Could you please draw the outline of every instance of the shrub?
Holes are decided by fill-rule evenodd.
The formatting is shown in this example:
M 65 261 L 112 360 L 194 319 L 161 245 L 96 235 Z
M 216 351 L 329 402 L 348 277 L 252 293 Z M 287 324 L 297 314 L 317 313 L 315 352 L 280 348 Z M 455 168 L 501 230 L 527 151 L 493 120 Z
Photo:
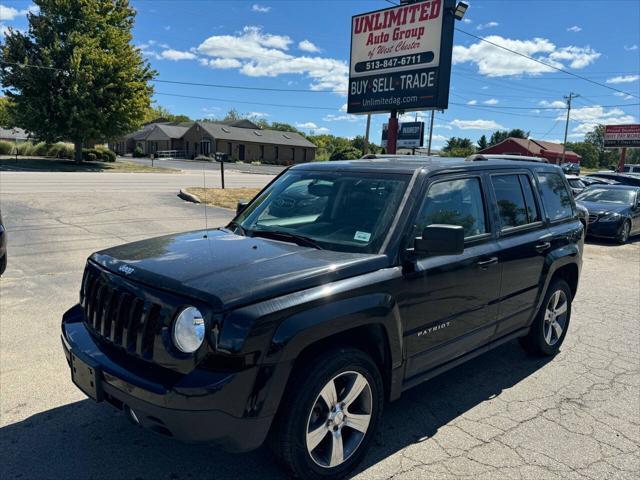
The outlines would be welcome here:
M 3 155 L 11 155 L 14 151 L 14 144 L 8 141 L 0 141 L 0 154 Z
M 87 152 L 86 160 L 92 162 L 93 162 L 97 161 L 97 157 L 94 152 L 89 152 L 88 154 Z
M 83 160 L 86 161 L 101 161 L 103 160 L 103 156 L 102 152 L 94 148 L 86 148 L 84 149 L 83 150 Z
M 31 155 L 40 156 L 47 156 L 48 152 L 51 146 L 44 142 L 40 142 L 36 144 L 35 144 L 29 154 Z
M 145 156 L 143 151 L 141 147 L 137 146 L 136 147 L 133 152 L 133 157 L 139 158 Z
M 75 151 L 73 144 L 62 142 L 57 142 L 57 143 L 50 145 L 47 154 L 48 156 L 63 159 L 73 159 Z
M 32 151 L 34 147 L 32 143 L 30 142 L 22 142 L 24 143 L 19 143 L 17 146 L 17 154 L 23 156 L 27 156 L 32 154 Z
M 356 148 L 350 147 L 337 150 L 331 155 L 330 159 L 331 161 L 344 160 L 353 160 L 358 159 L 362 157 L 362 152 Z
M 116 153 L 106 147 L 97 147 L 96 150 L 101 153 L 102 157 L 102 161 L 112 163 L 116 161 Z

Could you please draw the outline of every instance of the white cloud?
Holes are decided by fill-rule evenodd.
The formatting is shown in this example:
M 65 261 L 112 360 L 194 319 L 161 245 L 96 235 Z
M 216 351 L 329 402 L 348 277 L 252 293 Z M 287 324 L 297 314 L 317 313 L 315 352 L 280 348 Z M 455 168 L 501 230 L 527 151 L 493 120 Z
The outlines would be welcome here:
M 489 88 L 489 86 L 485 86 L 487 85 L 483 86 L 480 88 L 483 90 L 488 90 Z
M 0 20 L 5 21 L 12 21 L 18 17 L 24 16 L 31 12 L 32 13 L 36 13 L 39 11 L 39 7 L 33 5 L 25 9 L 18 9 L 0 4 Z
M 492 28 L 499 26 L 499 23 L 494 21 L 489 22 L 484 24 L 480 24 L 475 28 L 480 31 L 481 30 Z
M 471 100 L 467 102 L 467 105 L 477 105 L 477 100 L 473 99 L 475 100 Z
M 171 26 L 169 25 L 165 26 L 164 29 L 165 31 L 169 31 L 171 30 Z
M 253 4 L 251 9 L 253 12 L 262 13 L 266 13 L 270 12 L 271 8 L 272 7 L 267 6 L 263 6 L 258 4 Z
M 484 103 L 482 104 L 489 105 L 497 105 L 499 102 L 500 101 L 494 98 L 492 98 L 482 102 Z
M 311 88 L 315 90 L 330 90 L 343 93 L 347 90 L 348 74 L 348 65 L 344 61 L 330 58 L 303 56 L 297 56 L 287 53 L 289 46 L 292 42 L 290 37 L 264 33 L 260 27 L 246 26 L 242 31 L 235 35 L 229 35 L 211 36 L 201 43 L 197 50 L 200 54 L 217 58 L 234 60 L 242 65 L 236 67 L 242 74 L 252 77 L 274 77 L 286 74 L 296 74 L 305 75 L 311 79 Z
M 625 45 L 624 48 L 627 51 L 635 51 L 639 48 L 637 44 L 634 44 L 629 46 Z
M 235 59 L 222 58 L 208 59 L 202 59 L 202 58 L 198 60 L 201 65 L 216 69 L 228 69 L 239 68 L 242 66 L 241 62 Z
M 246 115 L 249 117 L 260 118 L 265 118 L 270 116 L 270 114 L 263 112 L 250 112 Z
M 432 137 L 432 143 L 435 142 L 440 143 L 444 142 L 448 140 L 448 137 L 441 135 L 437 134 L 433 134 Z M 428 140 L 428 133 L 427 135 L 427 142 Z
M 621 124 L 634 123 L 636 120 L 634 116 L 630 115 L 618 108 L 613 108 L 608 110 L 600 106 L 595 106 L 591 107 L 580 107 L 571 109 L 571 120 L 579 124 L 573 129 L 573 133 L 588 133 L 599 124 Z M 557 121 L 562 120 L 566 117 L 562 114 L 557 117 Z
M 352 115 L 347 114 L 343 115 L 327 114 L 323 119 L 323 121 L 330 122 L 343 121 L 352 122 L 357 122 L 365 119 L 366 117 L 362 116 Z
M 539 105 L 543 107 L 548 108 L 564 109 L 567 107 L 566 106 L 565 102 L 558 100 L 550 102 L 545 100 L 539 101 Z
M 469 24 L 473 23 L 473 20 L 472 20 L 468 18 L 464 18 L 462 21 L 464 22 L 462 23 Z
M 298 48 L 301 50 L 308 52 L 315 53 L 320 52 L 320 48 L 319 48 L 309 40 L 304 40 L 300 42 L 299 41 Z
M 606 83 L 611 84 L 631 83 L 640 80 L 640 75 L 625 75 L 623 76 L 618 76 L 610 78 L 606 80 Z
M 330 134 L 330 130 L 328 128 L 324 127 L 319 127 L 312 132 L 316 135 Z
M 434 129 L 440 128 L 441 129 L 451 130 L 454 128 L 450 125 L 446 124 L 436 124 L 435 126 L 434 124 Z
M 347 112 L 348 108 L 348 104 L 346 103 L 344 104 L 340 107 L 340 111 L 343 112 Z
M 622 98 L 625 100 L 632 100 L 634 97 L 630 95 L 623 92 L 614 92 L 614 95 Z
M 566 31 L 570 32 L 577 33 L 583 30 L 582 29 L 580 26 L 575 25 L 566 29 L 568 30 Z
M 453 64 L 470 62 L 477 64 L 480 74 L 494 77 L 518 75 L 537 75 L 554 71 L 553 68 L 543 65 L 484 42 L 478 42 L 467 47 L 459 45 L 453 47 Z M 578 47 L 574 46 L 558 47 L 549 40 L 542 38 L 535 38 L 531 40 L 517 40 L 509 39 L 496 35 L 486 36 L 486 40 L 545 62 L 558 68 L 565 68 L 569 66 L 576 69 L 584 68 L 599 58 L 601 54 L 589 47 Z
M 305 129 L 315 129 L 319 128 L 315 123 L 311 122 L 306 122 L 302 123 L 298 123 L 294 126 L 296 126 L 296 128 Z
M 464 130 L 494 130 L 503 129 L 504 127 L 496 122 L 492 120 L 485 120 L 481 119 L 473 120 L 462 120 L 456 119 L 450 122 L 451 126 Z
M 187 60 L 192 60 L 198 57 L 194 53 L 187 51 L 181 51 L 173 49 L 169 49 L 161 52 L 160 55 L 161 58 L 174 61 Z

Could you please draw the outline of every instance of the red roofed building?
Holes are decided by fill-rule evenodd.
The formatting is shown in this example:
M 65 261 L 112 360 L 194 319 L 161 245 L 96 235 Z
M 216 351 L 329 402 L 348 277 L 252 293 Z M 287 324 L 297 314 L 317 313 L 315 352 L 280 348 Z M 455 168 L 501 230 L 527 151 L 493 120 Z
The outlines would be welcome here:
M 505 140 L 497 144 L 477 152 L 480 154 L 505 154 L 529 156 L 533 156 L 547 159 L 549 163 L 556 164 L 562 163 L 562 157 L 563 145 L 555 143 L 538 140 L 509 137 Z M 566 150 L 565 155 L 565 161 L 579 164 L 581 160 L 581 156 L 570 150 Z

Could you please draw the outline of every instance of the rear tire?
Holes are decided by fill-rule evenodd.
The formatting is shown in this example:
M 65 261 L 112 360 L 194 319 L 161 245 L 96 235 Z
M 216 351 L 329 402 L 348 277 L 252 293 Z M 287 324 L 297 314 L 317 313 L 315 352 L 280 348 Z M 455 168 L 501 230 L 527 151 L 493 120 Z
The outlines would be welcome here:
M 6 254 L 1 257 L 0 258 L 0 275 L 1 277 L 4 273 L 6 269 L 7 263 L 7 254 L 5 253 Z
M 527 336 L 520 338 L 520 343 L 528 353 L 541 356 L 553 356 L 558 352 L 563 342 L 568 330 L 571 314 L 572 292 L 567 282 L 560 278 L 555 278 L 550 284 L 539 311 L 533 323 Z
M 269 446 L 282 463 L 295 477 L 313 480 L 342 478 L 354 470 L 364 457 L 381 419 L 383 409 L 384 391 L 381 375 L 376 365 L 370 357 L 362 351 L 346 347 L 332 350 L 315 357 L 296 370 L 289 384 L 270 433 Z

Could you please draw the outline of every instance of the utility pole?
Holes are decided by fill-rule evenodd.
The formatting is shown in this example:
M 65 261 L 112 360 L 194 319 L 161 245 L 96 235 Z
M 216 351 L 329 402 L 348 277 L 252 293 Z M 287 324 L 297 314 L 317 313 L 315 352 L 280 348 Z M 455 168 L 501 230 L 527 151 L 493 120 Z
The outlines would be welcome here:
M 395 155 L 396 151 L 398 131 L 398 121 L 397 110 L 391 110 L 388 126 L 387 154 Z
M 367 116 L 366 130 L 363 151 L 363 155 L 368 155 L 369 145 L 370 128 L 371 122 L 371 115 L 370 112 Z
M 428 150 L 427 155 L 429 156 L 431 155 L 432 137 L 434 120 L 435 110 L 431 110 L 430 126 L 429 131 Z
M 562 163 L 565 163 L 566 147 L 569 124 L 571 108 L 572 104 L 572 100 L 581 96 L 570 91 L 569 95 L 564 97 L 567 102 L 567 115 L 565 129 L 563 148 L 562 157 Z

